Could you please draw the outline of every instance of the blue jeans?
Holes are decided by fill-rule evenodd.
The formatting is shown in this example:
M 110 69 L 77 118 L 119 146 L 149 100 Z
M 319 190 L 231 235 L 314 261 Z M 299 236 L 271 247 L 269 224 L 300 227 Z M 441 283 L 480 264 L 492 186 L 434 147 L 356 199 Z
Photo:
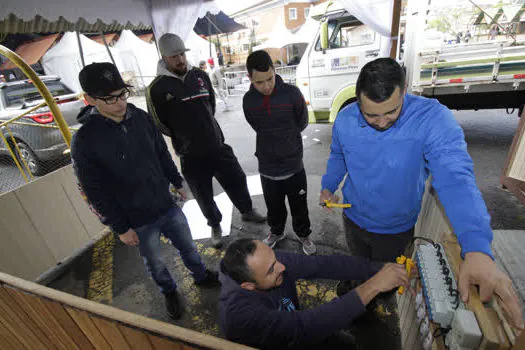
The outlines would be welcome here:
M 139 250 L 148 271 L 162 293 L 168 293 L 176 289 L 176 284 L 169 272 L 166 266 L 160 257 L 160 249 L 161 245 L 160 238 L 161 233 L 172 242 L 173 246 L 177 248 L 185 266 L 190 270 L 193 277 L 197 282 L 205 278 L 205 267 L 193 241 L 187 220 L 181 209 L 177 206 L 173 206 L 168 212 L 158 218 L 153 222 L 134 229 L 139 238 Z

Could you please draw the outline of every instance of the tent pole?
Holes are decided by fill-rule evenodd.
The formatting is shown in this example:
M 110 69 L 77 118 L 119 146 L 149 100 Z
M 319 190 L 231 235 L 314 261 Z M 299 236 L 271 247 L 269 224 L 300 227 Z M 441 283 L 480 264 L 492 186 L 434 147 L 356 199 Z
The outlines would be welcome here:
M 106 40 L 104 33 L 101 30 L 100 34 L 102 38 L 104 45 L 106 48 L 112 63 L 116 66 L 116 64 L 112 54 Z
M 77 30 L 76 32 L 77 40 L 79 48 L 80 58 L 81 58 L 82 68 L 86 67 L 85 66 L 85 63 L 83 51 L 81 43 L 80 34 Z
M 393 13 L 391 31 L 391 41 L 390 58 L 396 59 L 399 36 L 400 17 L 401 13 L 401 9 L 402 1 L 400 0 L 394 0 L 393 7 Z

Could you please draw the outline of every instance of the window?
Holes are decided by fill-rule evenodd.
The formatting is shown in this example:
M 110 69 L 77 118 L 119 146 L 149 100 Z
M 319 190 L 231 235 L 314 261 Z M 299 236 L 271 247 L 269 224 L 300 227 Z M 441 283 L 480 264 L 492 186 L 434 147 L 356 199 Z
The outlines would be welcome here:
M 308 8 L 304 8 L 304 18 L 307 19 L 309 15 L 310 11 L 310 7 L 306 7 Z
M 297 8 L 289 8 L 289 20 L 297 20 Z
M 375 40 L 375 33 L 372 29 L 365 25 L 358 25 L 354 22 L 346 23 L 338 23 L 335 21 L 329 21 L 328 26 L 329 49 L 333 49 L 360 46 L 373 44 Z M 315 48 L 317 52 L 321 50 L 319 39 Z
M 251 21 L 253 29 L 254 28 L 260 27 L 259 26 L 259 21 L 255 19 L 252 19 Z
M 31 83 L 27 83 L 25 84 L 19 84 L 8 86 L 6 86 L 3 90 L 7 108 L 10 107 L 28 102 L 43 99 L 35 85 Z M 54 81 L 45 81 L 45 84 L 51 93 L 55 97 L 74 93 L 64 85 L 60 81 L 56 80 Z
M 249 51 L 249 44 L 243 44 L 242 47 L 243 52 Z

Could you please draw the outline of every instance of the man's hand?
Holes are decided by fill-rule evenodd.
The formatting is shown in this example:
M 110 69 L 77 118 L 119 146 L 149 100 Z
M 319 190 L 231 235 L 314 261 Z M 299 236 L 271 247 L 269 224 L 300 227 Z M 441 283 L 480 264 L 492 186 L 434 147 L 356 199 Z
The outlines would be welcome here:
M 405 286 L 405 288 L 409 288 L 409 279 L 405 267 L 402 265 L 394 263 L 387 263 L 373 276 L 368 280 L 356 288 L 356 290 L 364 305 L 367 305 L 378 293 L 389 291 L 400 286 Z
M 183 200 L 187 200 L 187 195 L 184 189 L 183 188 L 182 186 L 181 188 L 177 188 L 176 191 L 181 197 Z
M 319 203 L 321 204 L 325 203 L 325 200 L 327 200 L 333 203 L 338 203 L 339 201 L 339 197 L 336 195 L 332 194 L 332 192 L 331 191 L 327 189 L 323 189 L 320 194 Z M 333 211 L 333 209 L 327 207 L 323 207 L 330 211 Z
M 464 262 L 460 265 L 459 282 L 458 280 L 459 291 L 464 303 L 468 302 L 469 294 L 469 286 L 472 284 L 479 285 L 479 291 L 481 302 L 488 302 L 495 293 L 501 300 L 500 305 L 504 311 L 510 318 L 510 322 L 518 329 L 524 329 L 524 323 L 522 310 L 511 280 L 505 273 L 500 270 L 496 264 L 490 257 L 483 253 L 477 252 L 471 252 L 465 254 Z
M 139 244 L 139 240 L 138 236 L 134 230 L 130 228 L 126 233 L 122 234 L 119 235 L 120 240 L 125 244 L 131 246 L 135 246 Z

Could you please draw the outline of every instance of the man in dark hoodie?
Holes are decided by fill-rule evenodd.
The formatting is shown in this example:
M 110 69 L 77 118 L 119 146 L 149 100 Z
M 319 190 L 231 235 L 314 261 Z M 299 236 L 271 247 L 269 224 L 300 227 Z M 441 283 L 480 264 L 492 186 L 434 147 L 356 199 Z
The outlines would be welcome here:
M 326 344 L 331 344 L 331 336 L 350 325 L 352 321 L 365 312 L 365 307 L 378 293 L 388 291 L 402 285 L 408 287 L 409 279 L 403 266 L 398 264 L 373 262 L 361 257 L 331 255 L 327 256 L 310 256 L 274 251 L 261 241 L 249 239 L 240 239 L 230 244 L 221 263 L 219 277 L 222 284 L 219 305 L 219 327 L 224 336 L 229 340 L 264 349 L 303 348 L 310 346 L 317 348 L 331 348 Z M 368 280 L 347 294 L 315 308 L 306 310 L 300 310 L 295 282 L 299 279 L 367 279 Z
M 169 33 L 161 36 L 158 42 L 159 50 L 162 56 L 158 64 L 157 77 L 148 87 L 146 95 L 149 111 L 162 133 L 171 137 L 174 148 L 181 160 L 182 172 L 201 210 L 211 227 L 212 245 L 218 249 L 222 244 L 222 230 L 220 225 L 222 215 L 214 201 L 212 179 L 216 178 L 231 200 L 241 213 L 243 221 L 264 222 L 266 218 L 253 209 L 245 175 L 231 147 L 225 143 L 222 131 L 214 116 L 216 107 L 214 91 L 209 76 L 199 68 L 191 67 L 187 62 L 185 52 L 188 50 L 179 36 Z
M 175 205 L 169 191 L 169 184 L 173 184 L 179 194 L 185 199 L 186 195 L 182 187 L 182 179 L 167 149 L 166 143 L 147 113 L 126 102 L 129 95 L 128 85 L 124 83 L 116 67 L 109 63 L 94 63 L 85 67 L 79 74 L 79 81 L 85 93 L 85 98 L 89 105 L 82 110 L 77 119 L 83 125 L 74 136 L 71 149 L 74 167 L 79 183 L 89 202 L 100 215 L 104 217 L 103 222 L 113 230 L 126 245 L 138 247 L 147 269 L 165 297 L 168 315 L 175 319 L 180 317 L 182 310 L 174 280 L 160 257 L 160 233 L 168 238 L 179 251 L 184 264 L 191 272 L 197 286 L 218 286 L 217 273 L 206 269 L 195 247 L 187 221 L 181 209 Z
M 293 229 L 300 239 L 304 253 L 310 255 L 316 253 L 316 247 L 309 237 L 311 233 L 307 202 L 307 180 L 303 162 L 303 145 L 301 133 L 308 124 L 308 115 L 305 100 L 298 88 L 289 84 L 284 83 L 281 77 L 275 73 L 271 57 L 264 51 L 255 51 L 247 59 L 246 65 L 251 82 L 250 90 L 244 95 L 243 104 L 244 113 L 247 121 L 257 133 L 256 148 L 255 154 L 259 162 L 259 169 L 264 197 L 268 211 L 268 221 L 270 228 L 270 232 L 264 242 L 272 248 L 285 237 L 284 231 L 287 217 L 287 211 L 285 202 L 287 197 L 291 212 Z

